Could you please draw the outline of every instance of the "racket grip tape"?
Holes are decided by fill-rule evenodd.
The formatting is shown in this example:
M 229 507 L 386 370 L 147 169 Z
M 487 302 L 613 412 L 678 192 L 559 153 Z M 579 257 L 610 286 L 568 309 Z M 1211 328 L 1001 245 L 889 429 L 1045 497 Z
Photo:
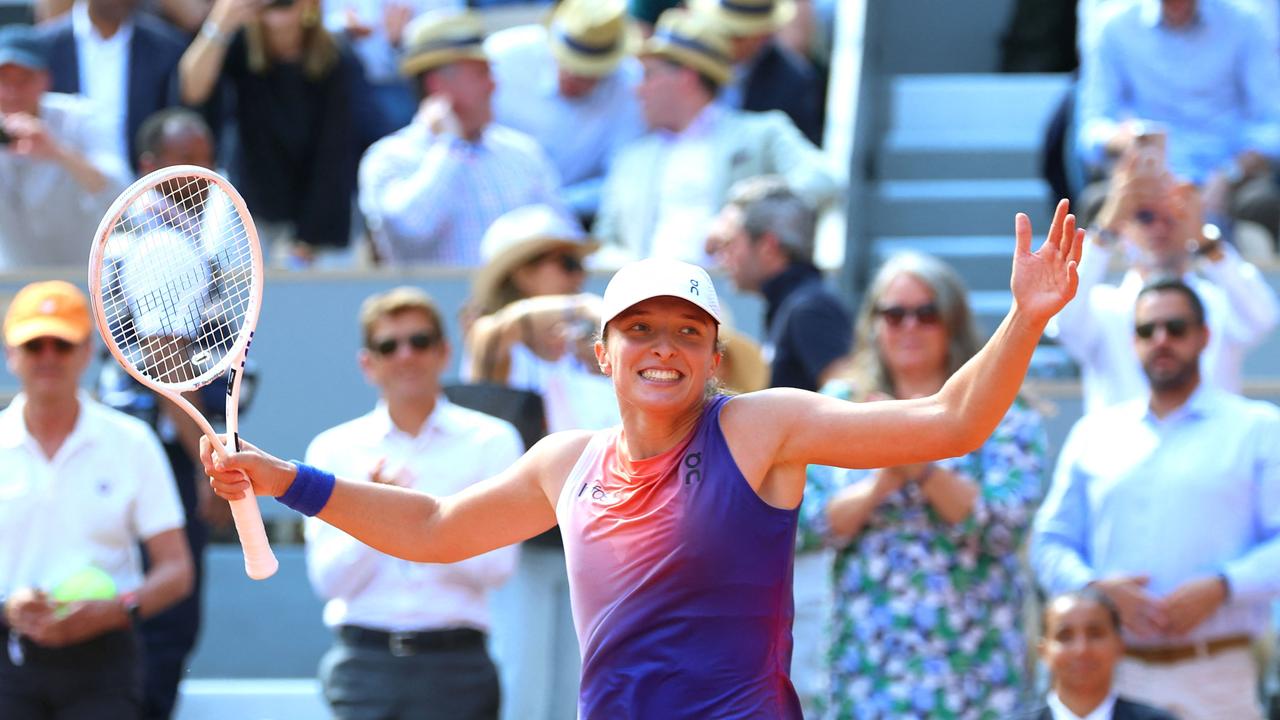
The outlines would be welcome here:
M 266 534 L 260 511 L 255 496 L 247 495 L 237 500 L 230 501 L 231 510 L 244 555 L 246 573 L 251 579 L 262 580 L 271 576 L 278 570 L 278 561 L 271 550 Z

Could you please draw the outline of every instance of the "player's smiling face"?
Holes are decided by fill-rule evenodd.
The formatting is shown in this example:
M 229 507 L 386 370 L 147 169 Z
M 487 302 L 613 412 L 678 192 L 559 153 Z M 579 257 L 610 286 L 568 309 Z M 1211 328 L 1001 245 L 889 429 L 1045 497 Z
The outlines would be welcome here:
M 608 323 L 606 342 L 596 344 L 597 357 L 605 373 L 612 377 L 620 403 L 655 409 L 677 409 L 700 404 L 707 384 L 721 361 L 716 351 L 717 329 L 715 321 L 704 311 L 691 303 L 674 297 L 659 297 L 643 301 L 629 308 Z

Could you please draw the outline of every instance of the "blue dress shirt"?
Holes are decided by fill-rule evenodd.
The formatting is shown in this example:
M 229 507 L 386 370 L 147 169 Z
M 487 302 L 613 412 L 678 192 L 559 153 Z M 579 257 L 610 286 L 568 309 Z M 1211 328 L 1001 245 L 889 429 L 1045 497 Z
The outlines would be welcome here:
M 1105 144 L 1120 122 L 1130 119 L 1158 121 L 1168 127 L 1168 165 L 1174 173 L 1200 183 L 1215 169 L 1225 169 L 1241 151 L 1254 150 L 1274 160 L 1280 158 L 1280 56 L 1264 31 L 1261 16 L 1226 0 L 1200 0 L 1196 18 L 1189 26 L 1174 28 L 1162 23 L 1160 0 L 1136 0 L 1104 18 L 1096 46 L 1082 57 L 1079 146 L 1083 161 L 1096 166 L 1104 160 Z
M 1181 644 L 1239 634 L 1257 635 L 1266 627 L 1270 601 L 1280 593 L 1280 408 L 1202 386 L 1180 408 L 1160 419 L 1151 412 L 1146 399 L 1127 402 L 1085 415 L 1073 428 L 1060 455 L 1053 483 L 1032 527 L 1031 562 L 1041 584 L 1051 594 L 1077 589 L 1094 580 L 1123 575 L 1148 575 L 1148 592 L 1163 597 L 1191 579 L 1224 573 L 1232 591 L 1228 601 L 1186 637 L 1142 638 L 1142 644 Z

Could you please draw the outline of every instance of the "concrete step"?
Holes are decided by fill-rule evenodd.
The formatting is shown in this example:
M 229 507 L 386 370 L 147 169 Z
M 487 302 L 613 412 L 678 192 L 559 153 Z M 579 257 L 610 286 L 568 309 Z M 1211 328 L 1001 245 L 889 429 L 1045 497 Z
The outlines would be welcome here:
M 934 256 L 950 264 L 964 279 L 968 288 L 972 290 L 1003 290 L 1008 288 L 1014 242 L 1013 233 L 1005 235 L 977 236 L 880 237 L 875 239 L 875 254 L 881 262 L 897 252 L 916 251 Z
M 874 171 L 877 178 L 887 180 L 969 179 L 1031 178 L 1040 176 L 1040 148 L 1020 147 L 987 147 L 979 149 L 912 145 L 897 145 L 887 142 L 878 149 Z
M 1046 185 L 1039 179 L 988 179 L 984 180 L 916 180 L 882 181 L 874 185 L 870 220 L 872 235 L 880 236 L 996 235 L 1013 232 L 1015 213 L 1024 212 L 1031 217 L 1035 231 L 1039 233 L 1047 229 L 1052 209 Z

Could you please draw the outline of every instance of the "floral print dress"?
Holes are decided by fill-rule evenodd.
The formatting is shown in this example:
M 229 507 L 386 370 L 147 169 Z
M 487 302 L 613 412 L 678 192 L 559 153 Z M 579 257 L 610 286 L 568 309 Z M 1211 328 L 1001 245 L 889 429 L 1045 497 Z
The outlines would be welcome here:
M 811 550 L 825 545 L 836 548 L 833 575 L 834 608 L 826 657 L 829 673 L 823 718 L 859 720 L 916 718 L 969 720 L 1007 717 L 1023 700 L 1027 642 L 1022 630 L 1022 606 L 1030 583 L 1018 554 L 1043 490 L 1047 440 L 1040 414 L 1019 399 L 983 446 L 967 456 L 940 461 L 936 465 L 980 483 L 981 491 L 970 516 L 958 525 L 945 522 L 934 511 L 917 485 L 909 484 L 880 503 L 858 535 L 846 543 L 830 534 L 825 511 L 828 500 L 845 487 L 869 477 L 871 471 L 810 467 L 800 520 L 798 550 Z M 850 387 L 837 381 L 822 391 L 849 400 Z

